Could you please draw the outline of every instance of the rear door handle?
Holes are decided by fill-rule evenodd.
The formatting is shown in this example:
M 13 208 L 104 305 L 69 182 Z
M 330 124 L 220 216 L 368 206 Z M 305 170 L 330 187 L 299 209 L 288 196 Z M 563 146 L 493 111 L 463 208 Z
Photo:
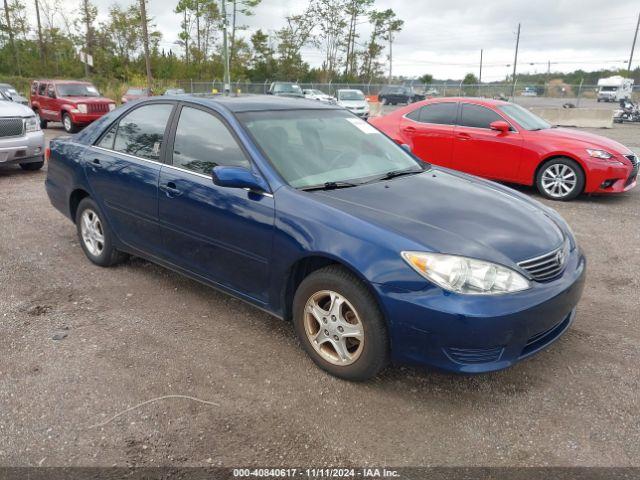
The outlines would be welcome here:
M 181 195 L 182 191 L 177 188 L 175 183 L 173 182 L 167 182 L 167 184 L 161 185 L 160 184 L 160 189 L 165 192 L 167 196 L 173 198 Z
M 471 140 L 472 137 L 469 134 L 465 133 L 458 133 L 457 136 L 458 139 L 463 141 L 470 140 Z
M 418 130 L 414 127 L 408 126 L 403 128 L 404 131 L 410 133 L 414 133 Z

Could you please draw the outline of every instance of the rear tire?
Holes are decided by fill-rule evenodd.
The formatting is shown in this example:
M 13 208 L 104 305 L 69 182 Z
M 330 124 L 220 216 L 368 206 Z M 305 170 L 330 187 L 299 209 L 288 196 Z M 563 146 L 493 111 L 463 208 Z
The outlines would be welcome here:
M 388 335 L 384 318 L 373 295 L 355 275 L 340 266 L 330 266 L 314 272 L 302 281 L 295 294 L 293 304 L 293 320 L 296 333 L 305 350 L 317 366 L 337 377 L 352 381 L 364 381 L 377 375 L 388 364 L 389 354 Z
M 44 160 L 39 162 L 24 163 L 20 164 L 20 166 L 23 170 L 28 171 L 35 171 L 39 170 L 43 167 L 44 163 Z
M 63 113 L 62 117 L 62 121 L 64 129 L 67 133 L 76 133 L 78 130 L 77 126 L 72 122 L 71 116 L 67 113 Z
M 539 169 L 536 176 L 536 186 L 541 195 L 549 199 L 561 201 L 568 201 L 576 198 L 583 191 L 585 184 L 585 176 L 580 165 L 573 160 L 565 157 L 560 157 L 546 161 Z
M 85 254 L 90 261 L 97 265 L 105 267 L 111 266 L 121 262 L 128 256 L 113 247 L 113 235 L 111 230 L 108 225 L 106 220 L 95 202 L 91 198 L 87 197 L 80 201 L 77 210 L 75 220 L 80 244 Z

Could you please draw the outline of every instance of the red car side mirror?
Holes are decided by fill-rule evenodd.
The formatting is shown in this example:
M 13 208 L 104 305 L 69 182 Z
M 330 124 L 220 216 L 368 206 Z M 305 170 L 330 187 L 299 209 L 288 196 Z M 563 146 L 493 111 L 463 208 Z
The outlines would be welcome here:
M 510 126 L 507 122 L 503 121 L 495 121 L 490 124 L 490 129 L 498 131 L 502 133 L 506 133 L 510 130 Z

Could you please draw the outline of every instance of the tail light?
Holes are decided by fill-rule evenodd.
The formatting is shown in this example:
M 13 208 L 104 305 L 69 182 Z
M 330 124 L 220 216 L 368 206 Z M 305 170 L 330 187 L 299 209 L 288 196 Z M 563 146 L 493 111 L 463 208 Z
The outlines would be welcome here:
M 46 149 L 45 147 L 45 152 L 44 157 L 45 155 L 45 161 L 49 162 L 51 151 L 49 147 L 47 147 Z

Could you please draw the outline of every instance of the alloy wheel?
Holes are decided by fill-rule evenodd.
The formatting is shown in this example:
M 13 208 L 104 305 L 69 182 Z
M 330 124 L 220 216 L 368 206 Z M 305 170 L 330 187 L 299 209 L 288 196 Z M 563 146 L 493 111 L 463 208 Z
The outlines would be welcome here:
M 83 242 L 88 252 L 92 255 L 97 257 L 101 255 L 104 249 L 105 242 L 103 229 L 99 216 L 91 209 L 86 209 L 82 214 L 80 228 Z
M 312 295 L 306 302 L 304 313 L 304 327 L 308 340 L 317 353 L 326 361 L 334 365 L 343 366 L 352 364 L 359 358 L 363 350 L 365 340 L 363 323 L 354 307 L 345 297 L 331 290 L 322 290 Z
M 575 188 L 577 183 L 577 175 L 573 168 L 567 165 L 559 163 L 548 165 L 548 167 L 543 171 L 541 178 L 541 185 L 544 190 L 550 197 L 557 198 L 562 198 L 571 194 Z
M 64 128 L 67 132 L 71 132 L 72 129 L 72 125 L 70 117 L 67 115 L 65 115 L 63 119 L 63 124 Z

